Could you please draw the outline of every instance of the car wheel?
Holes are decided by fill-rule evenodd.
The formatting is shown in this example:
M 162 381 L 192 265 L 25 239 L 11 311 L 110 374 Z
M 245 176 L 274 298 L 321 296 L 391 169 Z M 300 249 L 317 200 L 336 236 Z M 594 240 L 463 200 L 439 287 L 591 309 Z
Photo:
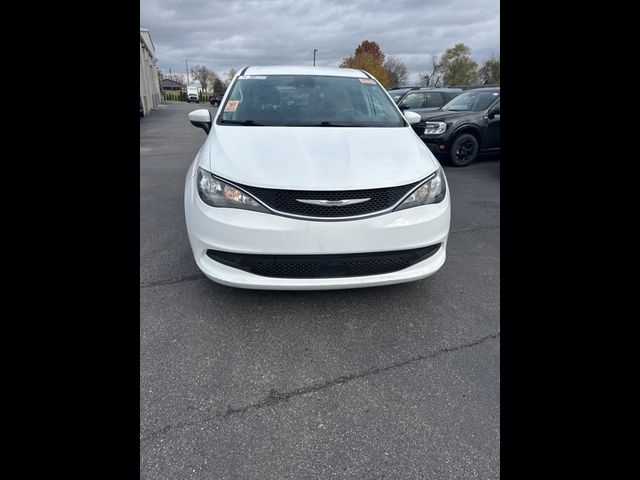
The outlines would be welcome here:
M 214 107 L 218 107 L 219 106 L 219 102 L 214 102 L 213 105 Z
M 477 157 L 479 146 L 478 141 L 474 135 L 466 133 L 457 136 L 451 146 L 449 157 L 450 164 L 457 167 L 466 166 L 473 162 Z

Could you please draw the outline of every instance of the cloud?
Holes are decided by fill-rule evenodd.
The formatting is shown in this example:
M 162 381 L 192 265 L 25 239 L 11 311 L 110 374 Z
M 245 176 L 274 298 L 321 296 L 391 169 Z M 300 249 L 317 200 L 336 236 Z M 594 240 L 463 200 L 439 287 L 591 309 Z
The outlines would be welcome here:
M 250 65 L 312 65 L 313 50 L 317 48 L 316 65 L 338 66 L 344 57 L 352 55 L 357 45 L 364 40 L 376 41 L 385 54 L 397 56 L 407 65 L 411 81 L 417 81 L 418 73 L 427 69 L 431 52 L 441 53 L 461 41 L 470 47 L 475 60 L 480 62 L 492 55 L 500 56 L 499 0 L 350 0 L 140 0 L 141 27 L 149 29 L 156 49 L 157 65 L 163 72 L 184 73 L 186 58 L 190 65 L 204 64 L 224 77 L 230 69 Z

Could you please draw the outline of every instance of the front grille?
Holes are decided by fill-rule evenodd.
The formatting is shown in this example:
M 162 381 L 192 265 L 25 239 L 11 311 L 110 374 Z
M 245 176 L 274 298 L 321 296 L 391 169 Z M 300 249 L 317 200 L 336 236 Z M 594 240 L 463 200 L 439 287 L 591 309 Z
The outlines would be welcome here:
M 421 182 L 417 182 L 395 187 L 358 190 L 327 191 L 291 190 L 272 189 L 235 184 L 273 209 L 283 213 L 312 217 L 348 217 L 364 215 L 388 209 L 394 205 Z M 332 206 L 312 205 L 299 202 L 296 199 L 315 200 L 329 200 L 360 199 L 362 198 L 370 198 L 370 200 L 362 203 L 339 206 Z
M 257 275 L 278 278 L 336 278 L 375 275 L 399 271 L 426 259 L 436 253 L 441 244 L 429 246 L 410 250 L 356 254 L 319 255 L 280 255 L 240 254 L 211 250 L 207 250 L 207 256 L 219 263 Z

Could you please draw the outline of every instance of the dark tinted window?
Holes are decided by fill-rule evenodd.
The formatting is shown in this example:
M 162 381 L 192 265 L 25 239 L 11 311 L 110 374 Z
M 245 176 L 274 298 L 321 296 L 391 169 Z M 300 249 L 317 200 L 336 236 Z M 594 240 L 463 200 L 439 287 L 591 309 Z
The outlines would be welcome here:
M 397 103 L 410 89 L 408 88 L 403 88 L 401 89 L 389 90 L 388 92 L 392 99 Z
M 443 99 L 442 94 L 433 92 L 434 93 L 425 93 L 424 95 L 423 108 L 432 108 L 436 107 L 437 108 L 442 106 L 445 102 Z
M 416 93 L 410 93 L 402 100 L 401 105 L 410 108 L 422 108 L 424 93 L 414 92 Z
M 454 98 L 462 93 L 463 92 L 445 92 L 444 95 L 446 99 L 446 102 L 448 102 L 452 100 Z
M 459 111 L 479 111 L 484 110 L 490 106 L 499 96 L 499 92 L 485 91 L 472 91 L 463 92 L 444 106 L 442 110 Z

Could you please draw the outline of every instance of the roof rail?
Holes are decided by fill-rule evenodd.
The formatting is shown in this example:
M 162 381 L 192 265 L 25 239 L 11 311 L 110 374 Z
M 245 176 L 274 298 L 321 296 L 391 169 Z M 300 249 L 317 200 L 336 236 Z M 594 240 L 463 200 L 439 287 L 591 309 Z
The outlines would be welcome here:
M 468 90 L 482 88 L 499 88 L 501 84 L 487 84 L 483 85 L 464 85 L 449 87 L 452 88 L 461 88 L 464 90 Z
M 396 86 L 398 87 L 393 87 L 386 90 L 408 89 L 418 89 L 422 87 L 416 86 Z

